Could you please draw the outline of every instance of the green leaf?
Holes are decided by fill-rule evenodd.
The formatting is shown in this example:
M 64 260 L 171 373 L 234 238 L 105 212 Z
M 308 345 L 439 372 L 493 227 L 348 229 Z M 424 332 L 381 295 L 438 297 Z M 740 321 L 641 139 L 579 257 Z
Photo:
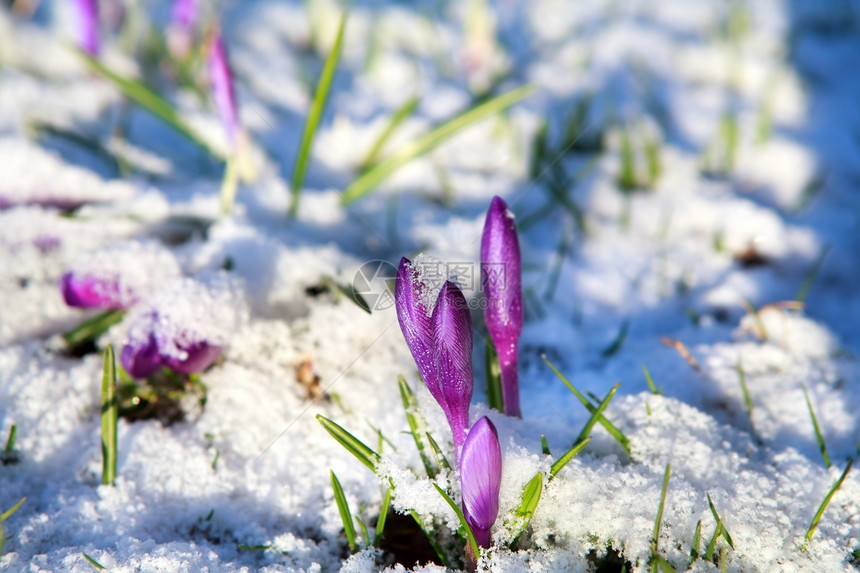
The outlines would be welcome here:
M 486 390 L 488 406 L 500 412 L 504 412 L 503 397 L 501 387 L 501 371 L 496 351 L 490 338 L 486 337 L 485 354 Z
M 805 544 L 808 544 L 812 539 L 816 529 L 823 515 L 831 500 L 846 478 L 853 465 L 854 460 L 850 459 L 845 469 L 839 478 L 830 489 L 817 510 L 809 527 L 805 536 Z
M 596 407 L 592 405 L 546 357 L 542 356 L 543 360 L 563 383 L 565 384 L 589 412 L 593 414 L 596 410 Z M 612 437 L 615 438 L 629 457 L 631 454 L 629 439 L 607 419 L 601 415 L 596 419 Z
M 580 442 L 590 435 L 593 428 L 613 397 L 620 385 L 618 382 L 610 391 L 600 404 L 586 423 L 576 441 L 578 443 Z
M 360 169 L 365 170 L 376 162 L 382 149 L 400 124 L 413 114 L 420 100 L 417 96 L 413 96 L 394 112 L 387 125 L 360 164 Z
M 353 302 L 361 309 L 368 314 L 372 314 L 371 308 L 365 299 L 355 288 L 352 284 L 346 285 L 341 284 L 332 279 L 325 279 L 326 282 L 334 286 L 336 290 Z
M 93 340 L 105 332 L 112 326 L 120 322 L 124 316 L 126 312 L 125 310 L 110 310 L 96 316 L 61 336 L 68 347 L 74 347 L 86 342 Z
M 17 424 L 11 424 L 5 447 L 4 448 L 4 453 L 11 454 L 14 449 L 16 440 L 17 432 Z
M 591 437 L 589 436 L 578 442 L 555 462 L 552 465 L 549 472 L 549 478 L 550 480 L 562 469 L 577 455 L 581 452 L 590 441 Z
M 478 121 L 501 111 L 534 93 L 535 89 L 530 85 L 525 85 L 483 102 L 468 109 L 402 147 L 369 169 L 350 184 L 344 191 L 342 199 L 343 204 L 349 204 L 363 197 L 408 162 L 429 152 L 464 128 Z
M 652 394 L 657 395 L 662 395 L 662 389 L 658 389 L 653 381 L 652 377 L 651 377 L 650 373 L 643 362 L 642 367 L 643 371 L 646 378 L 647 383 Z
M 509 546 L 513 548 L 522 534 L 528 527 L 540 500 L 543 488 L 543 474 L 539 471 L 524 487 L 522 492 L 520 505 L 516 508 L 515 515 L 517 519 L 512 525 L 517 528 L 515 531 L 511 531 L 513 539 Z
M 117 425 L 118 421 L 117 382 L 116 366 L 113 348 L 109 343 L 104 354 L 103 374 L 101 396 L 101 430 L 103 463 L 102 484 L 111 485 L 115 482 L 117 467 Z
M 742 360 L 739 360 L 736 370 L 737 370 L 745 406 L 752 422 L 753 406 L 753 402 L 746 383 L 745 372 L 743 367 Z
M 82 555 L 87 562 L 88 562 L 94 567 L 98 570 L 102 571 L 107 570 L 107 569 L 93 558 L 86 553 L 82 553 Z
M 820 451 L 826 467 L 831 468 L 832 464 L 823 435 L 820 428 L 818 421 L 812 406 L 808 392 L 804 385 L 803 389 L 806 402 L 811 419 L 817 443 L 818 443 Z
M 441 450 L 438 444 L 428 431 L 425 435 L 432 450 L 438 466 L 441 469 L 450 469 L 450 465 L 446 457 Z
M 412 436 L 428 477 L 432 480 L 438 473 L 438 469 L 427 455 L 424 442 L 421 436 L 420 428 L 417 411 L 418 410 L 417 401 L 414 394 L 404 378 L 398 375 L 398 382 L 403 406 L 406 413 L 407 421 Z
M 115 85 L 124 95 L 153 114 L 213 157 L 222 161 L 226 159 L 222 153 L 216 150 L 180 118 L 175 108 L 161 96 L 138 80 L 121 76 L 108 68 L 97 59 L 76 47 L 73 47 L 76 52 L 92 70 L 105 78 Z
M 471 546 L 474 555 L 479 557 L 480 551 L 476 539 L 461 509 L 450 497 L 444 490 L 434 483 L 433 486 L 445 500 L 456 514 Z
M 288 214 L 292 217 L 297 216 L 305 173 L 310 162 L 313 140 L 323 114 L 327 102 L 330 89 L 341 56 L 344 32 L 348 16 L 345 12 L 341 18 L 334 44 L 325 61 L 307 119 L 303 131 L 292 179 L 292 199 Z
M 6 511 L 0 514 L 0 557 L 2 557 L 4 548 L 5 540 L 5 535 L 3 526 L 3 522 L 7 519 L 26 501 L 26 497 L 24 497 L 16 503 L 13 507 Z
M 545 435 L 541 434 L 541 449 L 543 454 L 546 455 L 551 455 L 551 452 Z
M 651 561 L 651 571 L 655 572 L 658 565 L 661 569 L 665 570 L 664 566 L 660 563 L 666 561 L 658 553 L 658 548 L 659 536 L 667 491 L 671 472 L 670 465 L 666 465 L 659 504 L 652 536 L 651 547 L 652 558 Z M 674 569 L 666 562 L 672 572 Z
M 332 487 L 334 494 L 334 498 L 340 514 L 350 550 L 350 552 L 355 552 L 356 548 L 356 534 L 352 519 L 352 515 L 344 493 L 340 483 L 334 472 L 330 470 L 330 475 Z
M 377 521 L 375 534 L 374 545 L 378 547 L 381 541 L 388 515 L 393 489 L 394 488 L 390 486 L 387 490 L 381 506 L 379 517 Z
M 629 320 L 625 319 L 622 324 L 616 337 L 601 353 L 604 358 L 610 357 L 619 351 L 625 341 L 629 328 Z
M 693 538 L 691 546 L 690 559 L 688 563 L 688 569 L 692 564 L 693 562 L 699 558 L 699 550 L 701 542 L 701 520 L 699 520 L 696 527 Z
M 316 417 L 326 431 L 339 443 L 367 467 L 376 474 L 376 466 L 380 460 L 379 455 L 343 428 L 331 420 L 321 415 L 317 415 Z

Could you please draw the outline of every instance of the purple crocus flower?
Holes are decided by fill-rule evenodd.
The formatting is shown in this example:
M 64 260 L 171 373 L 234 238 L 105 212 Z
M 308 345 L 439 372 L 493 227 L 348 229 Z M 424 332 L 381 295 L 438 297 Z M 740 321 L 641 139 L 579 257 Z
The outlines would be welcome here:
M 211 38 L 209 51 L 208 66 L 213 95 L 221 119 L 227 133 L 231 147 L 234 153 L 239 143 L 241 127 L 238 114 L 233 80 L 229 65 L 226 47 L 221 36 L 220 31 L 216 31 Z
M 136 378 L 146 378 L 165 366 L 184 375 L 202 371 L 212 365 L 247 318 L 247 308 L 237 286 L 226 281 L 219 281 L 214 285 L 209 285 L 187 278 L 173 281 L 146 302 L 133 310 L 129 320 L 128 333 L 120 357 L 123 366 L 130 375 Z
M 159 243 L 148 241 L 129 241 L 81 254 L 63 274 L 60 281 L 61 294 L 68 305 L 81 308 L 128 309 L 143 298 L 155 292 L 166 281 L 179 275 L 181 271 L 174 255 Z
M 492 201 L 486 216 L 481 245 L 482 280 L 488 302 L 485 309 L 485 322 L 498 355 L 501 373 L 502 396 L 506 415 L 521 417 L 518 383 L 518 371 L 517 364 L 518 344 L 523 322 L 520 250 L 513 215 L 500 197 L 496 196 Z
M 402 258 L 398 270 L 395 287 L 395 300 L 399 323 L 405 339 L 427 388 L 443 410 L 450 426 L 455 447 L 455 451 L 459 452 L 465 439 L 468 426 L 468 415 L 473 387 L 472 362 L 472 333 L 469 309 L 462 291 L 454 283 L 447 281 L 440 292 L 431 317 L 422 302 L 423 286 L 419 280 L 418 273 L 407 258 Z
M 499 496 L 501 483 L 502 461 L 497 431 L 491 421 L 486 417 L 482 417 L 474 424 L 469 432 L 462 449 L 460 467 L 462 502 L 463 513 L 480 546 L 487 549 L 490 545 L 490 534 L 499 512 Z
M 76 10 L 76 16 L 77 38 L 78 46 L 89 54 L 94 56 L 98 54 L 100 50 L 99 27 L 99 9 L 97 0 L 75 0 Z
M 194 38 L 199 15 L 199 0 L 174 0 L 171 11 L 171 23 L 167 31 L 167 36 L 168 46 L 175 57 L 184 58 L 190 52 Z

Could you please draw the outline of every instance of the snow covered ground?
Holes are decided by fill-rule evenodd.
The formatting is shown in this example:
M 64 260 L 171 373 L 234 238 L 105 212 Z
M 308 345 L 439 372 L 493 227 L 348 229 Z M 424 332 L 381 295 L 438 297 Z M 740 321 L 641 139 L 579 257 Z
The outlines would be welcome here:
M 657 550 L 677 571 L 852 571 L 860 567 L 860 470 L 852 469 L 836 491 L 809 544 L 803 539 L 822 500 L 860 449 L 860 30 L 860 3 L 853 1 L 498 2 L 358 2 L 350 10 L 341 62 L 317 137 L 297 219 L 286 217 L 296 151 L 321 64 L 335 36 L 341 8 L 334 0 L 217 2 L 234 73 L 242 122 L 250 135 L 259 178 L 240 185 L 232 214 L 219 215 L 222 166 L 87 69 L 69 47 L 75 28 L 72 2 L 42 2 L 30 19 L 0 8 L 0 447 L 16 424 L 15 458 L 0 466 L 0 514 L 27 498 L 2 524 L 1 569 L 12 571 L 92 571 L 85 555 L 113 571 L 400 571 L 416 563 L 415 547 L 365 548 L 350 556 L 328 474 L 337 473 L 353 512 L 373 527 L 384 495 L 379 480 L 325 433 L 314 415 L 331 418 L 373 447 L 383 433 L 383 469 L 396 483 L 394 507 L 458 526 L 455 516 L 422 473 L 400 400 L 396 376 L 407 377 L 432 432 L 451 456 L 445 417 L 419 382 L 393 308 L 383 302 L 369 315 L 331 285 L 352 285 L 359 270 L 423 253 L 449 263 L 469 296 L 480 297 L 475 273 L 485 210 L 494 194 L 506 198 L 520 225 L 526 316 L 520 351 L 522 421 L 488 410 L 484 396 L 484 329 L 480 312 L 474 313 L 476 381 L 471 419 L 487 414 L 499 429 L 503 455 L 501 510 L 492 548 L 478 566 L 500 571 L 647 570 L 666 464 L 672 465 Z M 93 251 L 113 246 L 112 264 L 161 294 L 147 304 L 168 305 L 227 346 L 222 360 L 200 376 L 208 391 L 204 406 L 192 395 L 180 401 L 182 421 L 120 419 L 116 486 L 101 485 L 100 391 L 103 347 L 125 341 L 135 310 L 86 352 L 68 353 L 60 336 L 96 314 L 66 306 L 57 285 L 64 271 Z M 471 104 L 485 90 L 499 93 L 530 82 L 538 91 L 509 110 L 476 124 L 395 174 L 363 199 L 343 208 L 339 196 L 395 110 L 415 94 L 421 100 L 385 147 L 388 153 Z M 199 132 L 221 149 L 226 139 L 208 93 L 180 88 L 143 56 L 147 25 L 160 32 L 169 20 L 169 2 L 128 2 L 123 22 L 113 2 L 102 2 L 103 62 L 128 75 L 146 74 Z M 573 444 L 589 414 L 540 358 L 544 355 L 582 391 L 601 397 L 622 382 L 605 415 L 631 440 L 630 457 L 598 424 L 590 444 L 547 485 L 526 537 L 512 551 L 503 521 L 518 506 L 523 485 Z M 227 313 L 216 298 L 186 296 L 173 280 L 180 273 L 204 281 L 225 273 L 237 291 Z M 715 530 L 709 495 L 734 543 L 718 538 L 712 559 L 689 559 L 699 521 L 702 555 Z M 148 263 L 136 243 L 166 245 L 176 262 Z M 804 392 L 808 393 L 833 467 L 825 467 Z M 625 181 L 627 149 L 634 153 L 632 185 Z M 442 473 L 437 483 L 459 489 L 457 475 Z M 535 149 L 543 123 L 548 127 L 543 155 Z M 420 572 L 445 570 L 418 556 Z M 647 144 L 657 150 L 659 169 L 653 172 Z M 650 392 L 643 364 L 662 393 Z M 542 433 L 553 456 L 541 454 Z M 391 539 L 409 518 L 392 524 Z M 376 282 L 366 295 L 384 295 Z

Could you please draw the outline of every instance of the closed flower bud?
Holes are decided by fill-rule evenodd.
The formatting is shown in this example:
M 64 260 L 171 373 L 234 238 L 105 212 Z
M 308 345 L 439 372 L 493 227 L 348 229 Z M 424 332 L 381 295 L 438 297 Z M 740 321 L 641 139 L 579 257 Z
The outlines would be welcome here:
M 474 424 L 469 432 L 462 449 L 460 467 L 462 501 L 463 513 L 480 546 L 487 549 L 490 545 L 491 530 L 498 516 L 502 468 L 501 452 L 496 428 L 487 417 L 482 417 Z

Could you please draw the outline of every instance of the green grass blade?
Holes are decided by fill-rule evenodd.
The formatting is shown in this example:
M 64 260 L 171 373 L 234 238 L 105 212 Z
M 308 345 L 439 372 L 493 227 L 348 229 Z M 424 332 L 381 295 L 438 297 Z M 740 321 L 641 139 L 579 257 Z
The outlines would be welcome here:
M 479 547 L 472 531 L 461 509 L 450 497 L 444 490 L 434 483 L 433 486 L 454 511 L 458 518 L 463 529 L 472 548 L 473 553 L 476 557 L 480 555 Z
M 524 486 L 521 497 L 521 502 L 515 512 L 516 519 L 511 526 L 512 541 L 509 546 L 513 549 L 522 534 L 528 527 L 540 500 L 543 488 L 543 474 L 539 472 Z
M 831 247 L 828 243 L 822 249 L 819 255 L 806 275 L 796 297 L 797 302 L 804 303 L 811 289 L 823 263 Z
M 103 571 L 107 569 L 93 558 L 86 553 L 82 553 L 82 555 L 87 562 L 91 565 L 98 570 Z
M 483 102 L 468 109 L 407 144 L 375 165 L 356 179 L 345 189 L 342 200 L 343 204 L 350 204 L 364 196 L 408 162 L 429 152 L 461 130 L 479 120 L 500 112 L 535 92 L 534 86 L 525 85 Z
M 589 436 L 594 426 L 597 422 L 610 402 L 620 385 L 620 383 L 617 383 L 602 401 L 586 423 L 576 441 L 577 443 Z
M 824 462 L 826 467 L 831 468 L 832 464 L 818 421 L 812 406 L 808 392 L 804 385 L 803 389 L 806 402 L 811 419 L 816 439 Z
M 549 472 L 549 478 L 550 480 L 562 469 L 577 455 L 581 452 L 590 441 L 592 437 L 588 436 L 583 440 L 578 442 L 555 462 L 552 465 Z
M 19 509 L 22 504 L 26 501 L 26 497 L 23 497 L 12 507 L 1 514 L 0 515 L 0 523 L 6 520 Z
M 4 549 L 5 539 L 6 539 L 3 524 L 3 522 L 7 519 L 26 501 L 26 497 L 24 497 L 10 509 L 0 514 L 0 557 L 2 557 Z
M 376 162 L 384 146 L 402 122 L 414 113 L 420 101 L 417 96 L 413 96 L 394 112 L 385 128 L 374 143 L 365 157 L 359 165 L 362 170 L 365 170 Z
M 412 436 L 428 477 L 432 480 L 438 473 L 438 469 L 428 455 L 419 429 L 420 425 L 418 420 L 417 411 L 417 401 L 414 394 L 404 378 L 398 375 L 398 384 L 402 402 L 406 415 L 410 433 Z
M 596 409 L 570 382 L 548 359 L 545 355 L 541 357 L 547 365 L 571 391 L 589 412 L 593 414 Z M 629 439 L 607 419 L 602 415 L 597 418 L 597 420 L 611 436 L 617 440 L 629 457 L 631 454 Z
M 699 550 L 701 543 L 701 519 L 697 523 L 692 542 L 691 546 L 690 559 L 688 563 L 688 569 L 699 557 Z
M 334 472 L 330 471 L 331 482 L 335 500 L 339 513 L 341 517 L 350 552 L 355 552 L 356 548 L 356 533 L 348 503 L 340 483 Z
M 551 453 L 546 436 L 542 434 L 541 437 L 541 450 L 544 455 L 551 455 Z
M 331 420 L 319 414 L 316 417 L 326 431 L 339 443 L 367 467 L 376 474 L 376 466 L 380 459 L 378 454 L 343 428 Z
M 10 428 L 6 443 L 4 448 L 4 452 L 8 455 L 14 450 L 16 440 L 17 432 L 17 424 L 11 424 Z
M 138 80 L 121 76 L 108 68 L 98 60 L 78 48 L 74 48 L 77 53 L 93 71 L 110 81 L 127 97 L 147 110 L 209 154 L 220 160 L 225 160 L 224 155 L 210 146 L 205 140 L 180 118 L 175 108 L 165 99 Z
M 389 487 L 386 491 L 382 504 L 376 526 L 375 536 L 373 544 L 378 547 L 381 541 L 388 515 L 393 489 L 393 487 Z
M 127 311 L 121 310 L 110 310 L 98 315 L 66 333 L 62 337 L 67 346 L 74 347 L 85 342 L 93 340 L 109 329 L 112 326 L 120 322 Z
M 363 537 L 366 542 L 370 539 L 367 525 L 364 522 L 359 516 L 354 516 L 355 521 L 359 524 Z
M 313 101 L 305 124 L 293 173 L 291 190 L 292 198 L 288 214 L 293 218 L 297 215 L 304 177 L 311 158 L 312 143 L 323 114 L 328 98 L 331 85 L 341 57 L 344 32 L 348 16 L 345 12 L 341 18 L 336 38 L 333 46 L 327 57 L 317 85 Z
M 751 420 L 752 420 L 753 408 L 753 403 L 746 382 L 745 372 L 743 367 L 742 360 L 738 361 L 737 370 L 740 384 L 746 409 Z
M 655 384 L 647 368 L 643 362 L 642 367 L 647 383 L 652 394 L 657 395 L 663 395 L 662 389 L 658 389 Z
M 660 500 L 654 526 L 651 544 L 652 560 L 651 572 L 656 572 L 658 565 L 662 569 L 659 563 L 658 546 L 660 529 L 665 505 L 665 501 L 671 472 L 669 463 L 667 464 L 664 475 Z
M 707 498 L 709 505 L 711 511 L 714 518 L 718 525 L 721 534 L 732 549 L 734 549 L 734 545 L 733 540 L 730 535 L 721 517 L 716 510 L 715 506 L 709 494 L 707 494 Z
M 434 454 L 437 464 L 440 469 L 450 469 L 450 465 L 446 457 L 441 450 L 438 444 L 428 431 L 425 435 L 432 450 Z
M 629 320 L 625 319 L 622 324 L 616 337 L 601 353 L 604 358 L 608 358 L 617 353 L 622 346 L 626 338 L 629 328 Z
M 101 396 L 101 432 L 103 461 L 102 484 L 111 485 L 115 482 L 117 467 L 117 439 L 118 405 L 116 392 L 117 384 L 116 366 L 113 348 L 109 343 L 104 354 L 103 374 Z
M 846 478 L 853 465 L 854 460 L 850 459 L 845 469 L 839 478 L 830 489 L 817 510 L 809 527 L 805 536 L 805 545 L 807 545 L 812 539 L 819 523 L 823 515 L 831 500 Z
M 500 412 L 504 412 L 504 407 L 501 386 L 501 372 L 496 351 L 491 340 L 488 336 L 486 340 L 485 361 L 486 383 L 486 393 L 488 406 Z

